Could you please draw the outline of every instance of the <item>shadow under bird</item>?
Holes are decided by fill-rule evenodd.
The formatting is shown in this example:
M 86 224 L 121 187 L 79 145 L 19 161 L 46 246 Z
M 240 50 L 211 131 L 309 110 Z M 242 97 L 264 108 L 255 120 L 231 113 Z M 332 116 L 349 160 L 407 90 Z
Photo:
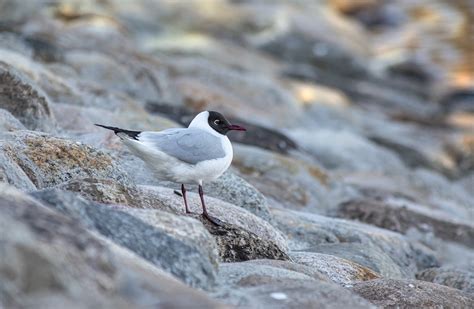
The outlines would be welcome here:
M 157 132 L 147 131 L 134 131 L 97 124 L 96 125 L 113 131 L 132 152 L 141 159 L 162 179 L 172 181 L 181 184 L 181 191 L 184 202 L 186 213 L 190 213 L 187 202 L 185 184 L 199 184 L 199 193 L 203 211 L 203 216 L 213 223 L 218 223 L 208 215 L 204 199 L 203 183 L 215 180 L 227 170 L 231 163 L 233 156 L 232 144 L 226 135 L 231 130 L 245 131 L 246 129 L 237 125 L 233 125 L 220 113 L 213 111 L 203 111 L 194 118 L 187 128 L 173 128 Z

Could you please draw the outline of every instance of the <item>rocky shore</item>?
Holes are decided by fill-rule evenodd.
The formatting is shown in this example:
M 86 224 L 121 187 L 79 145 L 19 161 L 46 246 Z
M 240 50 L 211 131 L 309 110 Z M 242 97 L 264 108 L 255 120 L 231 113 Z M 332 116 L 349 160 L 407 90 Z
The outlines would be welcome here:
M 54 0 L 22 1 L 0 0 L 0 308 L 395 308 L 417 307 L 474 308 L 474 89 L 466 72 L 449 66 L 444 53 L 431 58 L 438 26 L 454 41 L 467 19 L 458 8 L 439 1 L 393 1 L 269 1 L 195 0 L 185 1 Z M 155 130 L 183 126 L 200 110 L 216 110 L 247 127 L 249 131 L 229 134 L 234 146 L 233 166 L 218 180 L 205 186 L 209 212 L 223 224 L 217 227 L 198 215 L 185 215 L 181 197 L 173 193 L 180 185 L 161 181 L 112 134 L 92 125 L 98 122 L 134 130 Z M 190 186 L 188 199 L 192 212 L 200 213 L 198 189 Z M 443 51 L 448 54 L 454 45 L 446 45 Z

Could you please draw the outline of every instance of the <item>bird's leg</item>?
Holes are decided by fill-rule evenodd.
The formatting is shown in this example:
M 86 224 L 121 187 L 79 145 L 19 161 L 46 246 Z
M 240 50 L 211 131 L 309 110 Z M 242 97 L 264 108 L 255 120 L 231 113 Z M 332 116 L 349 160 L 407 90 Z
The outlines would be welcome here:
M 203 213 L 203 217 L 207 219 L 211 222 L 216 225 L 220 225 L 216 220 L 209 216 L 209 215 L 206 208 L 204 200 L 204 196 L 203 189 L 201 184 L 199 184 L 199 188 L 198 189 L 202 205 Z
M 181 187 L 181 191 L 184 201 L 185 207 L 185 211 L 187 214 L 191 213 L 188 207 L 188 205 L 186 197 L 186 190 L 184 184 L 182 184 Z

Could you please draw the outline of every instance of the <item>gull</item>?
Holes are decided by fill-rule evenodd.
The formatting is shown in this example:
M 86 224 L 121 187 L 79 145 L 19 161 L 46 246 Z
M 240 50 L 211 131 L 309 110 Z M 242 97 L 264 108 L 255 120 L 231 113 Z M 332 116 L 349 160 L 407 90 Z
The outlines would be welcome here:
M 203 216 L 210 221 L 217 224 L 208 214 L 204 200 L 203 183 L 213 181 L 223 174 L 230 166 L 233 156 L 232 144 L 226 135 L 230 130 L 245 131 L 246 129 L 241 126 L 233 125 L 220 113 L 213 111 L 204 111 L 195 116 L 187 128 L 174 128 L 156 132 L 152 131 L 134 131 L 98 124 L 96 125 L 113 131 L 131 151 L 148 165 L 160 179 L 166 180 L 181 184 L 181 191 L 184 202 L 186 213 L 190 213 L 186 197 L 185 184 L 198 184 L 198 190 L 202 206 Z

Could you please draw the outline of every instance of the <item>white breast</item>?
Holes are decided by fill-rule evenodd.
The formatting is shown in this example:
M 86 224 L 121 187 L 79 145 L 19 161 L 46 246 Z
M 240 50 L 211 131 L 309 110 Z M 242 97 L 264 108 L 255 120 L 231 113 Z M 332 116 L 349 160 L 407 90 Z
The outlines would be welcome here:
M 224 135 L 222 139 L 221 137 L 222 146 L 226 155 L 225 157 L 211 160 L 203 161 L 193 166 L 177 166 L 177 170 L 176 172 L 183 176 L 184 183 L 199 183 L 212 181 L 216 179 L 224 173 L 229 167 L 232 161 L 233 157 L 233 151 L 231 143 L 227 137 Z

